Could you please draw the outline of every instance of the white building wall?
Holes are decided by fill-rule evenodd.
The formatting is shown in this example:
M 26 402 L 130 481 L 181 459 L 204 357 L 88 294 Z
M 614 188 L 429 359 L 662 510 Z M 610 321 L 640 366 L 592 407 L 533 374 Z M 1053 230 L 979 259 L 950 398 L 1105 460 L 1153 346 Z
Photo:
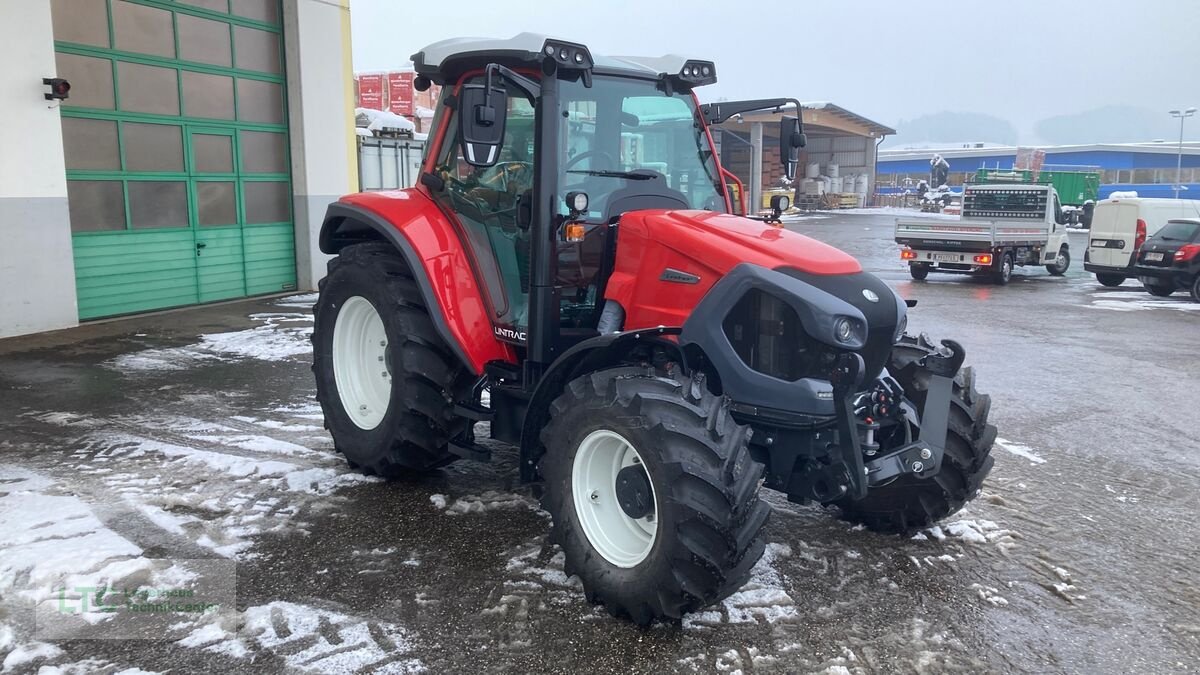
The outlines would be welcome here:
M 6 1 L 0 2 L 0 98 L 0 338 L 73 326 L 78 323 L 74 268 L 60 118 L 57 102 L 45 101 L 42 78 L 56 76 L 50 3 L 45 1 Z
M 357 153 L 355 142 L 353 80 L 350 33 L 350 0 L 284 0 L 284 36 L 287 77 L 298 278 L 298 288 L 312 290 L 325 274 L 327 257 L 319 252 L 318 237 L 326 207 L 341 196 L 358 190 Z

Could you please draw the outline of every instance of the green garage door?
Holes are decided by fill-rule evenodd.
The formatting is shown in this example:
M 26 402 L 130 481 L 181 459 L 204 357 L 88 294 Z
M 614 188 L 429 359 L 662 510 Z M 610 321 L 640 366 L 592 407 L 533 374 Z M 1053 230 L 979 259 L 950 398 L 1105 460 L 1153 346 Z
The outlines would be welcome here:
M 295 289 L 296 280 L 279 0 L 52 0 L 58 75 L 72 83 L 70 97 L 61 108 L 80 318 L 87 319 Z

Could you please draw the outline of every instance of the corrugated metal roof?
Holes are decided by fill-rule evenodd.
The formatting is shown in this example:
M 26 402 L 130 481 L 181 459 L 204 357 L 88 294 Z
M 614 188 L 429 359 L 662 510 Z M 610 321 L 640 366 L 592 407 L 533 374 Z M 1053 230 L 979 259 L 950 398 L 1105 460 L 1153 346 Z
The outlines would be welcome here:
M 881 149 L 879 153 L 880 161 L 887 160 L 894 161 L 912 159 L 928 159 L 934 154 L 940 154 L 947 159 L 1002 156 L 1016 154 L 1017 146 L 991 146 L 980 148 L 951 147 L 938 148 L 934 147 L 915 149 Z M 1052 154 L 1071 152 L 1095 152 L 1158 153 L 1175 155 L 1179 152 L 1178 143 L 1162 142 L 1141 142 L 1137 143 L 1069 145 L 1047 146 L 1033 146 Z M 1183 155 L 1200 155 L 1200 141 L 1185 141 L 1183 145 Z

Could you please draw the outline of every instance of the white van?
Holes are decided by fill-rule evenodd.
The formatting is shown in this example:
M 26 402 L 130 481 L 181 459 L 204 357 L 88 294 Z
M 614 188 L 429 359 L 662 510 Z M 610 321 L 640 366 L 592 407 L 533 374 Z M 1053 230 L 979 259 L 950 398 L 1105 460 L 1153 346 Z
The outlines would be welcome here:
M 1146 239 L 1154 234 L 1170 219 L 1200 217 L 1200 200 L 1141 198 L 1120 196 L 1099 202 L 1094 210 L 1084 262 L 1084 269 L 1094 273 L 1101 284 L 1112 287 L 1119 286 L 1125 279 L 1137 277 L 1133 267 L 1137 252 Z

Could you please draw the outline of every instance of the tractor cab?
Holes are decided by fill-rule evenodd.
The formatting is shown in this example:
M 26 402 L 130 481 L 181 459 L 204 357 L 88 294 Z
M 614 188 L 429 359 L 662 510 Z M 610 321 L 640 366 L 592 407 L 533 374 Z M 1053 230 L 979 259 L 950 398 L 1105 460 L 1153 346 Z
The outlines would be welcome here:
M 421 181 L 439 205 L 458 222 L 474 254 L 492 308 L 495 336 L 529 351 L 534 360 L 547 363 L 575 343 L 602 330 L 605 286 L 613 267 L 617 230 L 623 213 L 649 209 L 730 212 L 734 210 L 707 126 L 711 122 L 692 90 L 717 81 L 714 63 L 674 56 L 656 58 L 596 57 L 584 45 L 523 33 L 509 40 L 456 39 L 433 44 L 413 56 L 419 89 L 436 83 L 444 87 Z M 789 137 L 802 141 L 797 118 L 787 118 Z M 787 100 L 754 102 L 754 109 L 783 106 Z M 782 155 L 794 172 L 797 144 Z

